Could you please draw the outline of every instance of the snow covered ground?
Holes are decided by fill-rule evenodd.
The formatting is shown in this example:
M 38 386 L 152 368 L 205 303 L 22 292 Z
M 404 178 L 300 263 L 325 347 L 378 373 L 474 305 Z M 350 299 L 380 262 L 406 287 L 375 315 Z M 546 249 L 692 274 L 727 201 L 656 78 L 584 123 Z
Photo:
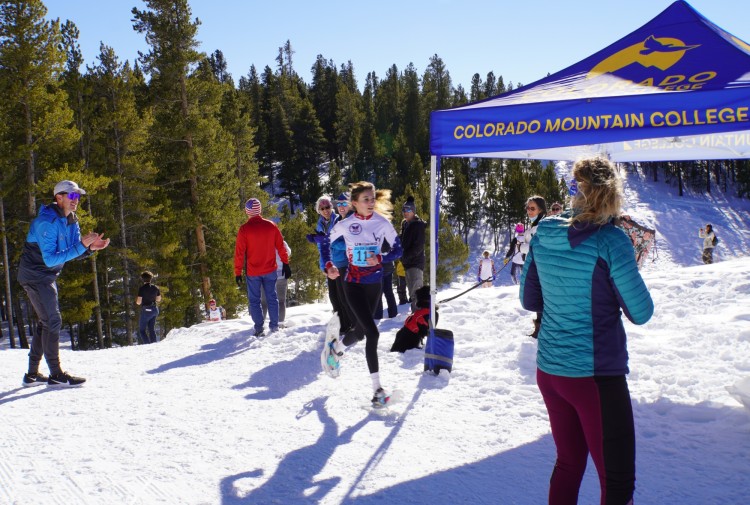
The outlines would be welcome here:
M 383 385 L 404 395 L 386 411 L 374 412 L 367 407 L 372 392 L 361 343 L 344 355 L 341 378 L 332 379 L 320 373 L 319 353 L 330 306 L 320 304 L 289 308 L 286 315 L 291 327 L 262 338 L 253 337 L 249 317 L 173 330 L 164 341 L 148 346 L 73 353 L 65 341 L 61 355 L 64 368 L 89 380 L 78 389 L 22 388 L 20 382 L 27 363 L 27 351 L 7 348 L 7 337 L 0 344 L 0 504 L 315 504 L 544 504 L 555 453 L 545 408 L 535 383 L 535 341 L 528 337 L 532 316 L 521 308 L 506 268 L 496 287 L 475 290 L 440 307 L 440 326 L 455 332 L 455 360 L 453 373 L 423 374 L 423 353 L 417 349 L 402 354 L 387 352 L 409 306 L 401 306 L 398 317 L 381 321 L 380 360 Z M 631 390 L 637 431 L 637 504 L 743 504 L 750 499 L 750 203 L 673 196 L 674 188 L 641 186 L 636 176 L 628 176 L 628 212 L 659 230 L 658 261 L 646 263 L 643 273 L 657 307 L 652 321 L 641 327 L 628 324 Z M 722 240 L 714 266 L 701 265 L 697 228 L 711 221 Z M 598 504 L 598 483 L 591 462 L 581 492 L 581 504 Z M 439 301 L 470 287 L 470 280 L 439 291 Z M 477 257 L 483 246 L 475 243 L 472 251 Z

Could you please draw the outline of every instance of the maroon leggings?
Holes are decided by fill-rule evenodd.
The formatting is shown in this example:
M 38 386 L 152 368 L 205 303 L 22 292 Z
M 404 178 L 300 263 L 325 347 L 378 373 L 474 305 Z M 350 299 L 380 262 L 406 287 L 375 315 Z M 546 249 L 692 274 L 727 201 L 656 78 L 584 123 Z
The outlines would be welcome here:
M 547 408 L 553 437 L 557 451 L 557 458 L 550 482 L 549 505 L 573 505 L 577 503 L 580 484 L 586 468 L 589 452 L 598 472 L 601 491 L 601 505 L 625 505 L 631 503 L 635 486 L 635 435 L 631 402 L 625 375 L 574 378 L 551 375 L 537 369 L 537 382 Z

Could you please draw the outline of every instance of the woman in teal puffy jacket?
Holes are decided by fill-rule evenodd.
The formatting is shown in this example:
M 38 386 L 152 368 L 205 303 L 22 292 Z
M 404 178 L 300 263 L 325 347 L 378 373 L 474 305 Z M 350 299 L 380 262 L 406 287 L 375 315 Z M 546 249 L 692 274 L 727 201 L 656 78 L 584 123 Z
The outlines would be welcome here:
M 622 199 L 621 183 L 610 162 L 602 157 L 577 161 L 572 173 L 579 186 L 569 213 L 542 220 L 532 241 L 521 279 L 520 299 L 525 310 L 543 312 L 537 354 L 537 382 L 547 408 L 557 451 L 557 458 L 550 483 L 549 504 L 575 504 L 589 453 L 596 466 L 601 486 L 601 504 L 631 504 L 635 485 L 635 438 L 632 408 L 626 377 L 628 371 L 626 337 L 621 317 L 622 313 L 635 324 L 645 324 L 653 314 L 653 302 L 638 270 L 631 242 L 625 234 L 611 224 L 612 219 L 620 215 Z

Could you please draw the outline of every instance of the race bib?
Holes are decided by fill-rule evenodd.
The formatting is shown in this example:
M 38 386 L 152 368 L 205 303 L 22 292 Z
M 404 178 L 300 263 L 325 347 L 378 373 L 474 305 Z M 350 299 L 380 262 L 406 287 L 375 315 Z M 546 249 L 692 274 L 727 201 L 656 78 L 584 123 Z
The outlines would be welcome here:
M 352 264 L 359 267 L 365 267 L 369 266 L 367 262 L 367 258 L 371 257 L 378 254 L 379 247 L 376 245 L 355 245 L 352 251 Z

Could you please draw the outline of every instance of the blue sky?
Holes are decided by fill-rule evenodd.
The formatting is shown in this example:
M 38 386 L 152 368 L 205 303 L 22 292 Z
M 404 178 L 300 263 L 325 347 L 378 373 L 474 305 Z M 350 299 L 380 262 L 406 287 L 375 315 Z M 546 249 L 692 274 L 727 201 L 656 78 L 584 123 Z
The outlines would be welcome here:
M 374 71 L 381 78 L 394 63 L 400 72 L 411 62 L 422 75 L 432 55 L 437 54 L 443 59 L 455 85 L 461 84 L 468 89 L 472 75 L 478 72 L 483 79 L 490 70 L 506 82 L 528 84 L 568 66 L 619 39 L 654 17 L 671 4 L 671 0 L 631 0 L 615 3 L 599 0 L 527 0 L 523 1 L 477 0 L 470 2 L 455 0 L 380 0 L 376 2 L 359 2 L 355 0 L 288 1 L 220 0 L 189 0 L 193 15 L 201 20 L 197 38 L 201 43 L 200 50 L 209 54 L 219 48 L 224 54 L 236 83 L 253 63 L 260 72 L 267 65 L 274 68 L 278 48 L 289 39 L 295 52 L 293 63 L 297 72 L 309 83 L 311 67 L 319 53 L 339 66 L 350 59 L 361 89 L 368 71 Z M 138 0 L 46 0 L 48 17 L 74 20 L 80 31 L 80 42 L 86 65 L 94 65 L 101 41 L 114 48 L 121 61 L 136 59 L 138 50 L 147 51 L 144 37 L 132 29 L 131 8 L 145 9 L 145 3 Z M 708 19 L 746 42 L 750 42 L 750 4 L 745 0 L 691 0 L 690 4 Z

